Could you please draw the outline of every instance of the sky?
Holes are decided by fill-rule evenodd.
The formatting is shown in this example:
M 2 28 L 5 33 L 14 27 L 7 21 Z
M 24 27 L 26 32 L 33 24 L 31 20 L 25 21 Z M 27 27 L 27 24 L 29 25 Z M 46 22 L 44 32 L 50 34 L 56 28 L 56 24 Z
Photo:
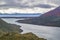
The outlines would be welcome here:
M 60 0 L 0 0 L 0 13 L 44 13 L 54 9 L 55 8 L 60 5 L 59 2 L 60 4 Z

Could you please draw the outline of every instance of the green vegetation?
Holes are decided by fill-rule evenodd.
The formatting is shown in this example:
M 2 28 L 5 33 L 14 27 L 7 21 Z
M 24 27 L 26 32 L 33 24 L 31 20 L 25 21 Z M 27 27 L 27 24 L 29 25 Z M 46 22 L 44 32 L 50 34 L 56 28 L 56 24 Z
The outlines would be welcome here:
M 32 33 L 21 34 L 17 33 L 5 33 L 7 34 L 3 34 L 0 38 L 0 40 L 45 40 L 47 39 L 39 38 L 35 35 Z
M 12 24 L 9 24 L 4 21 L 0 19 L 0 40 L 45 40 L 47 39 L 40 38 L 35 35 L 32 33 L 21 34 L 22 30 L 21 31 L 20 26 Z
M 13 24 L 9 24 L 4 21 L 0 19 L 0 36 L 4 34 L 4 33 L 11 32 L 15 32 L 19 33 L 23 31 L 20 29 L 21 26 Z

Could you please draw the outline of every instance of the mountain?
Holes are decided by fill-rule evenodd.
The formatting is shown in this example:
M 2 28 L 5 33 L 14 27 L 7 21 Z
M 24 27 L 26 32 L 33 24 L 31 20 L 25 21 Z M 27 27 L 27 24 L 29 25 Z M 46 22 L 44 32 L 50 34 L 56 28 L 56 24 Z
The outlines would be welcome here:
M 19 33 L 23 31 L 20 29 L 21 26 L 13 24 L 9 24 L 4 21 L 0 19 L 0 36 L 2 33 L 11 32 L 16 32 Z
M 32 24 L 39 25 L 52 26 L 56 26 L 60 27 L 60 7 L 57 7 L 57 8 L 48 12 L 44 14 L 39 17 L 30 19 L 24 20 L 19 20 L 16 22 L 27 23 Z
M 41 13 L 14 13 L 8 14 L 10 13 L 3 13 L 5 14 L 1 13 L 0 12 L 0 17 L 3 18 L 28 18 L 39 17 L 41 15 L 43 14 Z
M 51 11 L 46 13 L 43 15 L 41 16 L 60 16 L 60 7 L 57 8 Z

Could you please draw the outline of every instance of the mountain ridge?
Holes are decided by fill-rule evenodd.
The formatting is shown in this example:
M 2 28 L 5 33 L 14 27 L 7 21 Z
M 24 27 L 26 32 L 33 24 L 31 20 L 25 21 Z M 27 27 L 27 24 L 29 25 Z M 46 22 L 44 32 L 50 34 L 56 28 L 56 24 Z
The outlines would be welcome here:
M 31 24 L 40 25 L 51 26 L 55 26 L 60 27 L 59 23 L 60 25 L 60 7 L 57 7 L 57 8 L 51 11 L 44 14 L 39 17 L 26 20 L 19 20 L 16 22 L 22 23 L 26 23 Z
M 44 14 L 42 15 L 44 16 L 60 16 L 60 7 L 59 7 L 55 8 L 55 9 L 48 12 Z

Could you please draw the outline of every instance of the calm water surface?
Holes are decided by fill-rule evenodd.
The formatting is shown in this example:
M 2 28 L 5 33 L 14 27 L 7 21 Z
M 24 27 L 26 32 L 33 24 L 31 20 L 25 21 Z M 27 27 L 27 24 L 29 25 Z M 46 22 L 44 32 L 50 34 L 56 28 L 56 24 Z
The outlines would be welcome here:
M 15 19 L 12 18 L 8 19 L 2 19 L 8 23 L 15 24 L 22 26 L 21 29 L 24 31 L 22 33 L 32 32 L 38 36 L 41 37 L 46 38 L 48 40 L 60 40 L 60 27 L 54 27 L 42 26 L 35 25 L 27 24 L 19 23 L 15 21 L 20 20 L 25 20 L 23 19 Z

